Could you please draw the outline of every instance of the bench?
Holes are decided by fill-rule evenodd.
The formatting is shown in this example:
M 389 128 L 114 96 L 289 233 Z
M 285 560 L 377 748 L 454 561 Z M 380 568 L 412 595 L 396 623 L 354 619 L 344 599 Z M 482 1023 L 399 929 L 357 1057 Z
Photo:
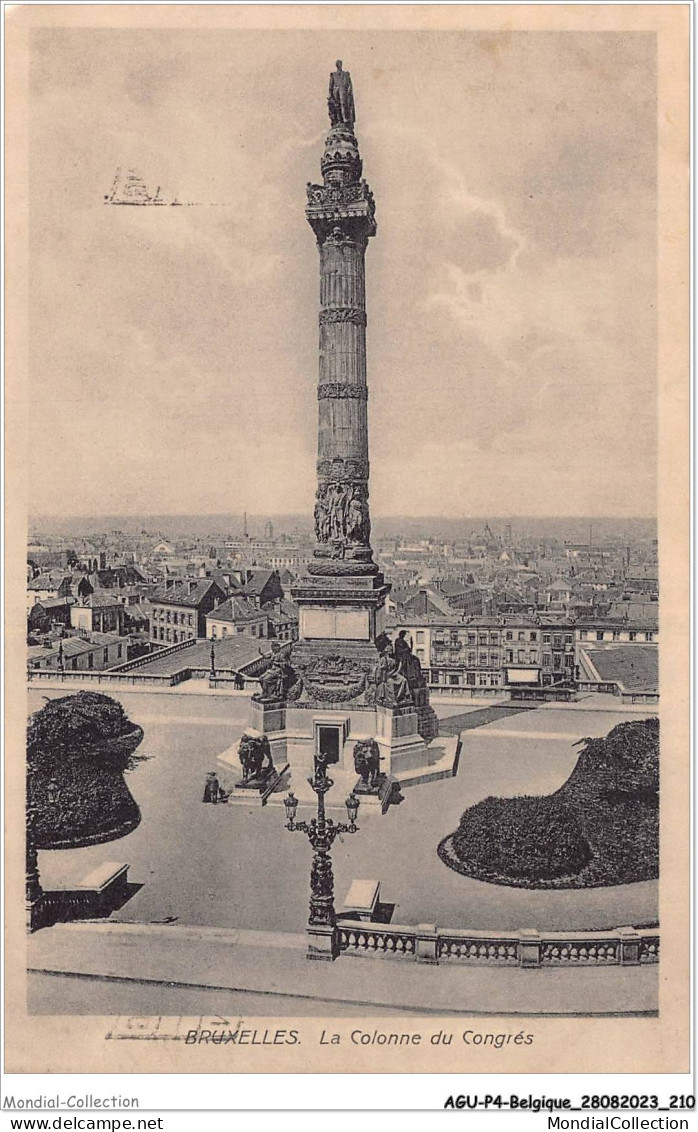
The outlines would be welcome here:
M 361 920 L 366 921 L 371 921 L 375 914 L 376 908 L 379 902 L 381 882 L 373 879 L 354 879 L 344 899 L 342 914 L 351 914 Z
M 75 892 L 85 893 L 85 899 L 91 910 L 98 912 L 110 911 L 126 895 L 128 886 L 128 863 L 106 861 L 92 870 L 75 885 Z

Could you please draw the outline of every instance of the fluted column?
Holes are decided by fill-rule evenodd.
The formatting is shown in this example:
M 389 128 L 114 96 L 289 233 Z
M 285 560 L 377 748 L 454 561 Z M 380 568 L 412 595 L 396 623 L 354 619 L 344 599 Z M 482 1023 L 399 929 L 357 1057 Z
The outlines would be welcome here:
M 362 168 L 356 139 L 351 128 L 344 123 L 329 132 L 322 161 L 323 185 L 308 185 L 307 218 L 315 233 L 319 250 L 320 284 L 318 407 L 318 482 L 315 507 L 316 559 L 335 561 L 334 573 L 364 573 L 376 571 L 371 552 L 368 492 L 369 469 L 366 358 L 365 255 L 368 239 L 376 232 L 374 200 L 366 182 L 360 179 Z

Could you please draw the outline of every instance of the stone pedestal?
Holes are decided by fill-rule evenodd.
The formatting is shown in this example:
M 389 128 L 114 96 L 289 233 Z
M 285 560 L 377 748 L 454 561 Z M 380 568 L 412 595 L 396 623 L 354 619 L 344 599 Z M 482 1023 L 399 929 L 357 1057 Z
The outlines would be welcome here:
M 308 948 L 306 955 L 307 960 L 326 961 L 333 961 L 339 954 L 339 940 L 336 926 L 320 926 L 308 925 L 306 931 L 308 938 Z
M 523 929 L 520 931 L 519 950 L 519 956 L 521 967 L 539 967 L 541 960 L 541 940 L 540 933 L 534 929 Z
M 438 953 L 437 949 L 438 941 L 438 936 L 435 924 L 419 924 L 416 929 L 415 950 L 415 957 L 418 962 L 434 964 L 438 964 Z

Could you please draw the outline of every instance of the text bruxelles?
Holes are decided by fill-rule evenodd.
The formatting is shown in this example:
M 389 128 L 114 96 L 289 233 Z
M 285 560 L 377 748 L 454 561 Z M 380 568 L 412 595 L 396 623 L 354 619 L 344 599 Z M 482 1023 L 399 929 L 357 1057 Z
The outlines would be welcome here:
M 186 1033 L 185 1044 L 193 1044 L 210 1043 L 218 1045 L 232 1044 L 243 1046 L 281 1045 L 285 1044 L 294 1045 L 300 1042 L 298 1030 L 272 1030 L 244 1029 L 232 1030 L 228 1029 L 212 1030 L 205 1029 L 201 1030 L 191 1029 Z

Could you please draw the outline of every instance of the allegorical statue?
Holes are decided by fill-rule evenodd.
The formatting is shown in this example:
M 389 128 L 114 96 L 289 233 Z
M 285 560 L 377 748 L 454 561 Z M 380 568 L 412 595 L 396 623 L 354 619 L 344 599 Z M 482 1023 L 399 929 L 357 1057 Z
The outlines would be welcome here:
M 260 691 L 255 698 L 259 701 L 264 703 L 284 701 L 289 690 L 296 684 L 298 678 L 297 674 L 286 658 L 279 655 L 278 644 L 273 650 L 273 656 L 270 664 L 264 672 L 259 676 Z
M 329 540 L 330 534 L 330 518 L 326 504 L 322 498 L 318 498 L 316 502 L 314 515 L 315 519 L 315 529 L 317 542 L 325 543 Z
M 347 536 L 352 542 L 363 543 L 368 543 L 368 533 L 366 529 L 367 508 L 356 487 L 348 503 L 346 520 Z
M 352 83 L 350 73 L 343 70 L 341 60 L 336 60 L 336 71 L 330 75 L 328 103 L 328 109 L 332 127 L 344 124 L 353 129 L 355 121 L 355 112 Z
M 407 680 L 403 673 L 389 643 L 382 650 L 378 661 L 373 671 L 372 678 L 376 688 L 375 696 L 376 703 L 391 707 L 404 705 L 413 702 L 411 691 Z
M 410 645 L 406 638 L 406 630 L 400 630 L 397 638 L 393 643 L 393 653 L 396 660 L 411 689 L 423 686 L 425 681 L 419 658 L 414 654 Z

